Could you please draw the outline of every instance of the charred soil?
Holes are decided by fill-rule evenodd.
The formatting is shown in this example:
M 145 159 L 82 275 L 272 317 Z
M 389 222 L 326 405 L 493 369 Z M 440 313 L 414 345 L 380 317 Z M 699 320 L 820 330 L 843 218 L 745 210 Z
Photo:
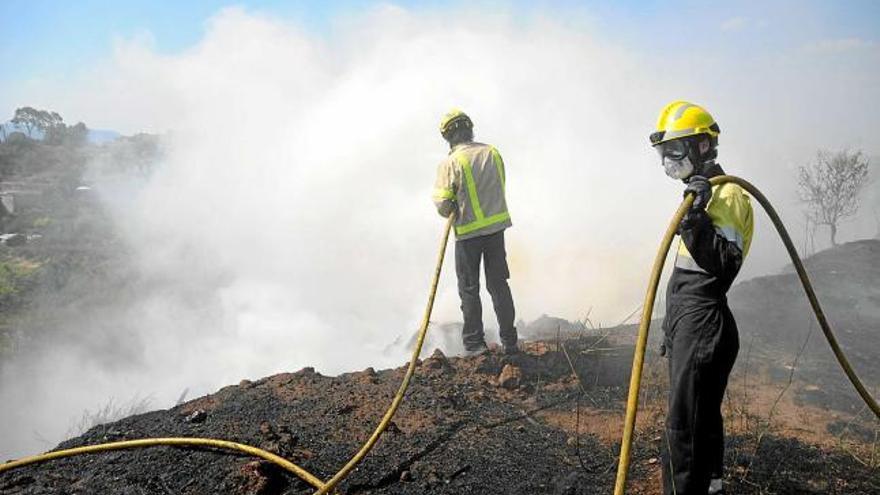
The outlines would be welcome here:
M 345 494 L 498 493 L 537 494 L 611 493 L 613 485 L 632 347 L 608 344 L 608 339 L 587 336 L 563 341 L 528 343 L 523 354 L 506 356 L 498 352 L 472 358 L 448 358 L 438 351 L 420 363 L 403 405 L 373 452 L 338 488 Z M 329 378 L 308 368 L 226 388 L 168 410 L 154 411 L 95 428 L 58 446 L 63 448 L 136 438 L 181 436 L 221 438 L 254 445 L 290 459 L 324 480 L 336 472 L 368 437 L 398 387 L 405 368 L 379 371 L 367 370 Z M 0 476 L 0 495 L 116 493 L 121 494 L 302 494 L 314 492 L 306 483 L 266 462 L 212 449 L 157 447 L 70 458 L 22 468 Z M 762 406 L 759 400 L 730 397 L 725 411 L 729 423 L 728 483 L 736 493 L 877 493 L 880 487 L 876 457 L 876 430 L 859 418 L 844 418 L 849 432 L 858 424 L 874 435 L 835 447 L 833 433 L 800 440 L 778 420 L 761 422 Z M 630 493 L 659 494 L 659 454 L 664 399 L 663 360 L 653 355 L 648 365 L 630 483 Z M 754 389 L 780 386 L 776 381 L 759 382 L 753 375 Z M 751 412 L 737 406 L 746 399 L 754 406 Z

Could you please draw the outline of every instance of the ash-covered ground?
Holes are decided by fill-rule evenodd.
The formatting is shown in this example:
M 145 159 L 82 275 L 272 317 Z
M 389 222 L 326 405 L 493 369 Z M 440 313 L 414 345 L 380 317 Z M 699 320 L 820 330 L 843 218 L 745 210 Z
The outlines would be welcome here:
M 339 487 L 339 493 L 352 494 L 574 494 L 611 493 L 613 486 L 632 348 L 621 341 L 629 336 L 575 336 L 568 334 L 556 341 L 526 343 L 523 354 L 508 357 L 496 352 L 473 358 L 448 358 L 438 351 L 421 362 L 402 407 L 372 453 Z M 222 438 L 254 445 L 290 459 L 325 480 L 335 473 L 368 437 L 391 400 L 403 375 L 404 367 L 381 371 L 367 370 L 333 377 L 323 376 L 308 368 L 233 386 L 173 408 L 135 416 L 95 428 L 58 446 L 63 448 L 128 439 L 175 436 Z M 794 407 L 789 400 L 777 401 L 773 415 L 761 393 L 771 400 L 785 384 L 754 370 L 748 396 L 737 395 L 742 376 L 734 376 L 725 409 L 729 430 L 727 482 L 731 493 L 817 493 L 868 494 L 880 492 L 876 424 L 864 416 L 841 417 L 808 405 Z M 267 462 L 224 451 L 197 448 L 155 447 L 81 456 L 18 469 L 0 476 L 0 494 L 242 494 L 257 495 L 313 493 L 309 485 Z M 630 479 L 630 493 L 659 494 L 659 447 L 664 408 L 664 359 L 649 355 Z M 793 409 L 812 414 L 813 433 L 797 434 L 787 416 Z

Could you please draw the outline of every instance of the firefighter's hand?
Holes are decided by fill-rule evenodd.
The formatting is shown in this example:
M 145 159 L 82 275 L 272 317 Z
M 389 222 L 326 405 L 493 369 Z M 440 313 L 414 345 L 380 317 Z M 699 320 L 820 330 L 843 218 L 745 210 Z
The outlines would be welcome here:
M 445 200 L 437 205 L 437 210 L 440 215 L 445 218 L 456 215 L 458 209 L 457 204 L 454 200 Z
M 707 178 L 699 175 L 694 175 L 688 180 L 688 184 L 684 192 L 685 197 L 689 194 L 694 194 L 694 201 L 691 208 L 693 210 L 704 210 L 712 196 L 712 187 Z

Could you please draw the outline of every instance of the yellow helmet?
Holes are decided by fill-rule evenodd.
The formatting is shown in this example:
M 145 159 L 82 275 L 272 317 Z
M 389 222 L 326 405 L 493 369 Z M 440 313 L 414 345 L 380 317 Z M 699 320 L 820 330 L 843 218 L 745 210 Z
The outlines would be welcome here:
M 439 127 L 441 135 L 447 136 L 450 131 L 459 126 L 462 125 L 469 129 L 473 129 L 473 124 L 469 116 L 461 110 L 457 108 L 453 108 L 442 117 Z
M 653 146 L 672 140 L 696 135 L 705 134 L 712 138 L 716 138 L 720 133 L 720 128 L 708 111 L 701 107 L 692 103 L 679 100 L 666 105 L 659 115 L 655 132 L 650 135 L 650 141 Z

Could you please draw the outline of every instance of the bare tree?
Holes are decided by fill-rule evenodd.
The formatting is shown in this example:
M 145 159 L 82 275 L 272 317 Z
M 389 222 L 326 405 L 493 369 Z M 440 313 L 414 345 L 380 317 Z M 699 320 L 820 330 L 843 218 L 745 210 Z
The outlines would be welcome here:
M 838 225 L 842 219 L 853 216 L 859 208 L 858 195 L 867 182 L 869 163 L 861 151 L 842 150 L 837 152 L 818 151 L 815 163 L 799 167 L 798 174 L 799 195 L 801 200 L 807 207 L 806 216 L 816 225 L 827 225 L 830 229 L 831 244 L 837 246 L 836 236 Z

